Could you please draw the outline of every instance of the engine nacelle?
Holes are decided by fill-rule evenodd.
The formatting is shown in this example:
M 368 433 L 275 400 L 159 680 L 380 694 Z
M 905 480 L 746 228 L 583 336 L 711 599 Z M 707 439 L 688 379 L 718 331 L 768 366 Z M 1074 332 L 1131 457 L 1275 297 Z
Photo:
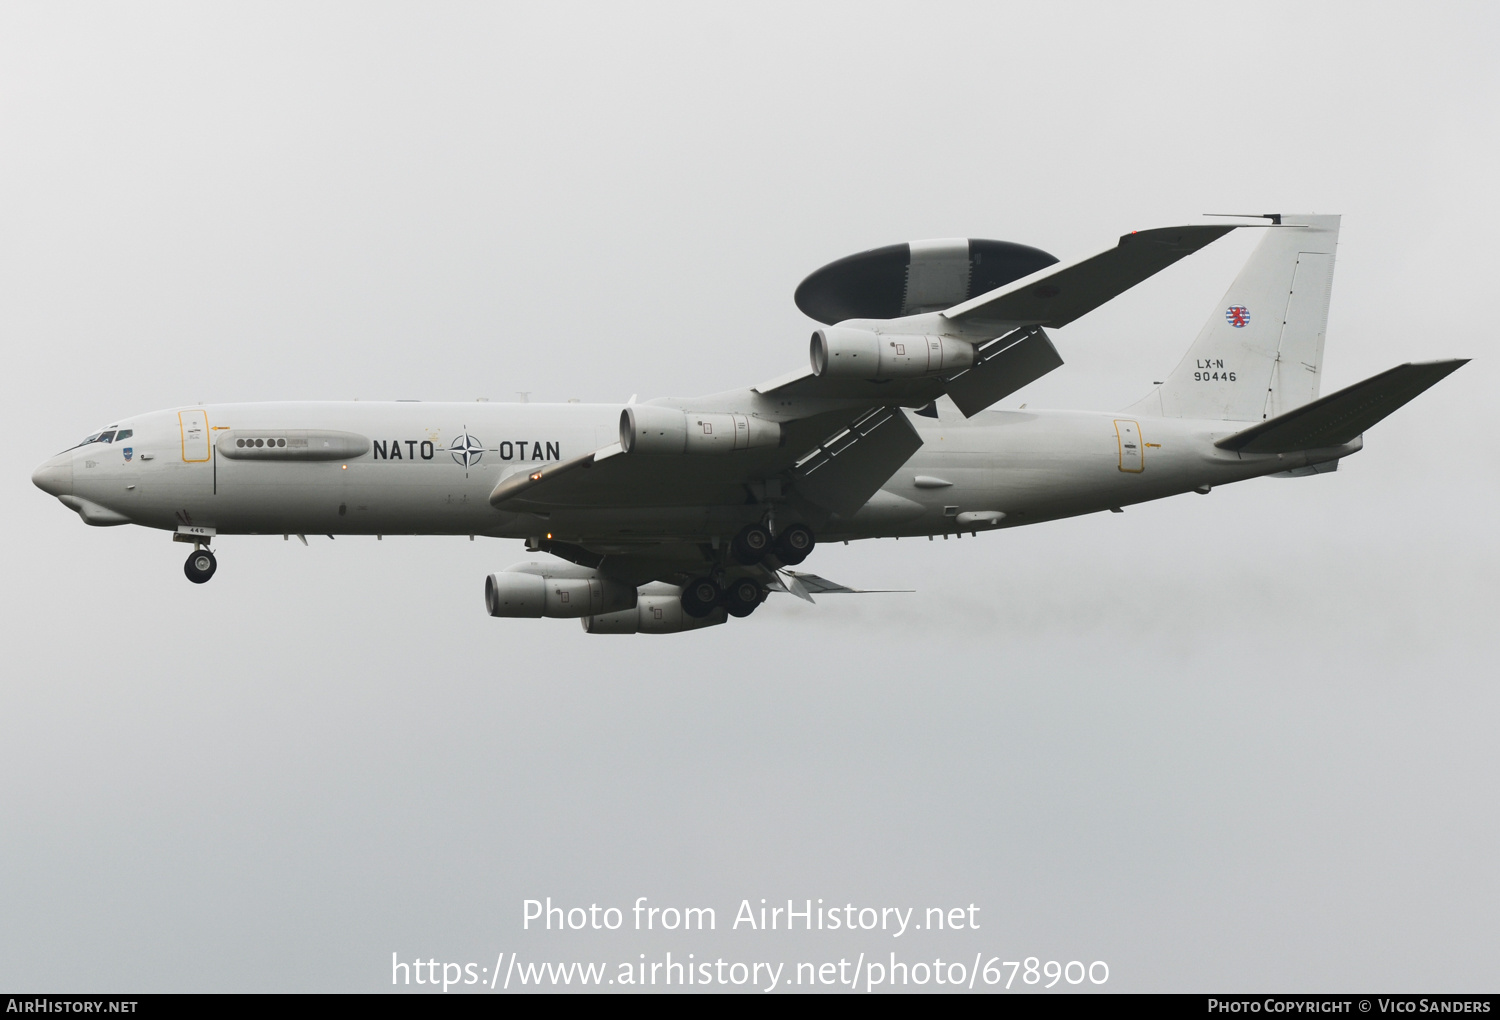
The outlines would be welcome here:
M 693 618 L 682 610 L 680 589 L 676 589 L 672 594 L 640 594 L 635 609 L 586 617 L 582 621 L 583 628 L 590 634 L 632 634 L 636 633 L 657 634 L 675 633 L 725 623 L 728 615 L 722 607 L 716 608 L 705 618 Z
M 974 346 L 964 341 L 942 336 L 880 334 L 869 330 L 840 326 L 831 326 L 815 331 L 811 336 L 810 357 L 812 371 L 818 376 L 853 378 L 870 381 L 927 376 L 955 372 L 972 366 L 974 362 Z
M 634 586 L 608 578 L 593 577 L 561 577 L 510 570 L 487 577 L 485 587 L 485 604 L 490 616 L 512 618 L 575 618 L 633 610 L 638 593 Z
M 781 424 L 745 414 L 690 412 L 654 405 L 633 405 L 622 410 L 620 422 L 620 442 L 624 452 L 648 454 L 712 454 L 759 448 L 775 448 L 782 444 Z

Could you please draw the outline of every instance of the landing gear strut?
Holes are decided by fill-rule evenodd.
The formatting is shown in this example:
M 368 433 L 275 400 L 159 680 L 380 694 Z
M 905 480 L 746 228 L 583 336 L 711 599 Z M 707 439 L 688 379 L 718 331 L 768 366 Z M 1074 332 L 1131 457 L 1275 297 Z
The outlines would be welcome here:
M 215 574 L 217 567 L 216 558 L 210 549 L 203 547 L 195 549 L 187 559 L 184 565 L 184 571 L 187 579 L 196 584 L 206 583 Z

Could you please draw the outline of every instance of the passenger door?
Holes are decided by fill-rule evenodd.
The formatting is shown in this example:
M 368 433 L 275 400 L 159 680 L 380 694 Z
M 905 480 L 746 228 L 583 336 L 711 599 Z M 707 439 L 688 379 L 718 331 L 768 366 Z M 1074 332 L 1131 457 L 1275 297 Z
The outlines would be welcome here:
M 1117 436 L 1119 452 L 1119 471 L 1129 473 L 1140 473 L 1144 471 L 1143 442 L 1141 437 L 1139 424 L 1132 420 L 1116 419 L 1114 423 Z
M 211 457 L 209 429 L 205 410 L 196 409 L 179 412 L 181 441 L 181 458 L 186 463 L 207 463 Z

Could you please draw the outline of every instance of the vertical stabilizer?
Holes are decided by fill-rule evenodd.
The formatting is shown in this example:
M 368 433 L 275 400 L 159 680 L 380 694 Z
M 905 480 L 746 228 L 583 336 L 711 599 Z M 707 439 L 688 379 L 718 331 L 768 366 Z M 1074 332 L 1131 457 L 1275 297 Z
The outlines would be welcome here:
M 1270 227 L 1179 365 L 1158 388 L 1128 410 L 1140 414 L 1247 421 L 1267 420 L 1317 398 L 1340 216 L 1282 215 L 1279 223 Z

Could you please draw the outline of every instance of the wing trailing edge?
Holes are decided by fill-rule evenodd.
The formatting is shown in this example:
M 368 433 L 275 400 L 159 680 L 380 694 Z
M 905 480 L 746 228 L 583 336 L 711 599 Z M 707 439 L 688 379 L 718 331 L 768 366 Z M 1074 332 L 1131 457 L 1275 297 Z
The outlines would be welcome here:
M 881 407 L 868 412 L 822 443 L 799 462 L 792 471 L 792 483 L 798 493 L 815 504 L 847 518 L 852 517 L 924 443 L 899 407 Z
M 968 418 L 1062 365 L 1063 361 L 1043 329 L 1037 325 L 1014 331 L 977 348 L 975 365 L 947 381 L 947 392 L 961 412 Z

